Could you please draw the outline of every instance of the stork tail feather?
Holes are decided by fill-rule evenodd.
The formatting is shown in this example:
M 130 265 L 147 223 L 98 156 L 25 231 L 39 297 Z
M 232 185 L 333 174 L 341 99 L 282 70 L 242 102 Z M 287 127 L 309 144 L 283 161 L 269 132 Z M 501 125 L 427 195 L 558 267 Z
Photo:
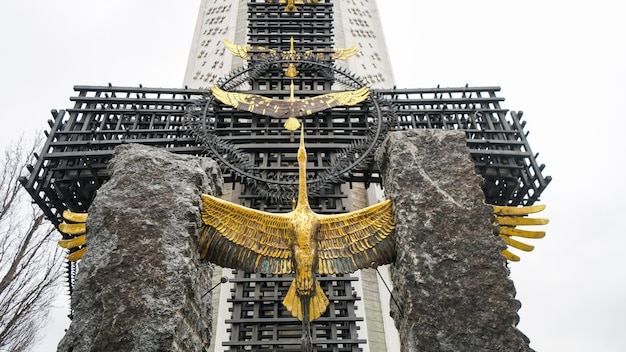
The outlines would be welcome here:
M 293 117 L 289 117 L 284 124 L 284 126 L 287 130 L 291 131 L 295 131 L 299 129 L 301 125 L 297 118 Z
M 308 307 L 304 307 L 302 300 L 305 299 L 297 294 L 295 279 L 291 284 L 291 285 L 283 301 L 283 304 L 292 315 L 302 321 L 304 320 L 304 309 L 308 309 L 308 320 L 312 321 L 320 317 L 325 312 L 329 302 L 327 297 L 317 280 L 315 281 L 314 290 L 314 294 L 308 298 Z

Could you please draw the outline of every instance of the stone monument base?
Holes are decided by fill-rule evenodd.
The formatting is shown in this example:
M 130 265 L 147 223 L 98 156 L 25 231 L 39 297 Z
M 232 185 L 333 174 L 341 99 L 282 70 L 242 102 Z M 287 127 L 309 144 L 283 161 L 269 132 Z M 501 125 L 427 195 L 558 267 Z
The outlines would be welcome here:
M 72 300 L 74 317 L 70 327 L 58 347 L 59 352 L 103 351 L 204 351 L 209 344 L 211 335 L 211 295 L 201 296 L 211 288 L 211 264 L 200 262 L 197 248 L 199 227 L 201 223 L 199 209 L 200 193 L 216 194 L 221 191 L 222 179 L 216 163 L 209 159 L 174 154 L 155 148 L 134 144 L 116 147 L 115 155 L 109 165 L 110 180 L 98 190 L 98 194 L 90 208 L 87 223 L 87 252 L 79 264 Z
M 515 298 L 515 288 L 509 277 L 505 259 L 499 252 L 506 247 L 494 231 L 492 207 L 484 203 L 484 195 L 480 186 L 482 179 L 476 175 L 463 132 L 424 129 L 390 133 L 378 151 L 377 159 L 383 176 L 385 193 L 393 200 L 396 223 L 396 239 L 397 257 L 390 271 L 394 287 L 394 296 L 399 303 L 400 309 L 392 302 L 391 311 L 400 335 L 402 351 L 472 351 L 531 351 L 528 339 L 516 328 L 519 318 L 517 314 L 520 304 Z

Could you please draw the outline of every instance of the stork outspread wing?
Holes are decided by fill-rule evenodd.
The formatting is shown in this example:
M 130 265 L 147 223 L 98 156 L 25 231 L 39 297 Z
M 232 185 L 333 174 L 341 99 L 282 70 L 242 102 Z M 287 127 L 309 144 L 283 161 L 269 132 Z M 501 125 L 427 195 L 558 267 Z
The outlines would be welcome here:
M 351 106 L 363 101 L 368 98 L 370 92 L 367 87 L 363 87 L 357 90 L 336 92 L 321 95 L 302 99 L 292 97 L 283 100 L 277 99 L 273 99 L 259 95 L 239 92 L 227 92 L 216 86 L 212 86 L 211 90 L 216 99 L 227 105 L 232 106 L 239 110 L 247 111 L 266 116 L 270 116 L 279 118 L 298 117 L 309 115 L 321 111 L 338 106 Z
M 389 237 L 395 227 L 391 200 L 385 201 L 347 214 L 329 215 L 318 215 L 320 222 L 320 229 L 318 237 L 318 270 L 320 274 L 330 274 L 351 273 L 359 269 L 368 268 L 390 263 L 394 260 L 395 252 L 395 246 L 393 239 Z
M 289 232 L 290 226 L 289 219 L 283 214 L 273 214 L 248 208 L 208 195 L 203 194 L 202 220 L 205 225 L 202 230 L 200 241 L 200 251 L 201 257 L 221 266 L 252 272 L 272 274 L 284 274 L 292 272 L 291 243 Z

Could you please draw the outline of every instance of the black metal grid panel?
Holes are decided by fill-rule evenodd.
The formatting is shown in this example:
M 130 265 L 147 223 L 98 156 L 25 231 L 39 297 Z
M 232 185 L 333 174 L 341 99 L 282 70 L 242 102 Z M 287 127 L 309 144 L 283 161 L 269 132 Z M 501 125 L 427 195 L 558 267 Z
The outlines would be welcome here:
M 544 164 L 538 164 L 528 142 L 521 112 L 512 112 L 507 116 L 508 110 L 502 108 L 500 104 L 505 98 L 496 97 L 500 87 L 465 87 L 462 88 L 398 89 L 379 92 L 396 103 L 398 120 L 394 129 L 428 128 L 465 131 L 467 138 L 467 143 L 478 173 L 486 180 L 483 187 L 487 203 L 497 205 L 530 205 L 537 201 L 540 195 L 551 180 L 550 176 L 543 177 Z
M 267 3 L 263 0 L 248 2 L 248 44 L 254 47 L 260 46 L 280 52 L 290 50 L 290 38 L 293 37 L 296 50 L 301 52 L 308 50 L 327 52 L 333 45 L 333 8 L 332 3 L 322 0 L 313 4 L 297 4 L 298 12 L 290 13 L 283 11 L 285 4 L 279 4 L 278 0 L 273 3 Z
M 298 58 L 308 51 L 316 54 L 310 54 L 322 61 L 331 62 L 330 56 L 334 42 L 333 35 L 333 8 L 332 3 L 323 1 L 313 4 L 298 4 L 298 12 L 290 13 L 283 11 L 285 4 L 273 3 L 268 3 L 264 1 L 253 1 L 248 3 L 248 44 L 253 47 L 250 65 L 255 65 L 259 59 L 265 59 L 271 49 L 280 54 L 290 50 L 292 38 L 295 52 L 291 58 Z M 285 76 L 284 70 L 287 66 L 280 68 L 270 68 L 261 76 L 251 82 L 252 91 L 276 92 L 282 90 L 288 91 L 291 78 Z M 294 82 L 298 91 L 310 92 L 310 95 L 319 90 L 329 91 L 332 83 L 332 77 L 327 77 L 322 73 L 297 65 L 299 72 L 298 77 Z
M 246 112 L 238 111 L 233 108 L 219 104 L 216 109 L 216 118 L 210 129 L 225 142 L 250 155 L 250 161 L 261 176 L 265 178 L 288 180 L 292 181 L 296 190 L 298 176 L 297 157 L 297 137 L 282 127 L 284 119 L 262 116 L 252 116 Z M 306 127 L 306 134 L 305 139 L 309 155 L 307 169 L 310 180 L 327 169 L 333 158 L 334 153 L 348 147 L 353 143 L 362 139 L 369 129 L 367 116 L 359 106 L 351 108 L 336 108 L 331 112 L 321 112 L 309 117 L 302 119 Z M 360 165 L 355 171 L 352 181 L 357 182 L 367 182 L 368 170 L 372 168 L 371 164 Z M 238 181 L 238 176 L 229 169 L 225 169 L 223 175 L 226 182 Z M 318 198 L 321 193 L 313 191 L 313 195 Z
M 106 164 L 110 159 L 116 146 L 128 143 L 140 143 L 163 148 L 176 153 L 195 154 L 202 154 L 203 149 L 183 128 L 183 121 L 187 106 L 194 103 L 204 92 L 190 89 L 166 89 L 76 86 L 77 96 L 70 98 L 75 104 L 73 108 L 59 111 L 52 111 L 53 119 L 48 121 L 50 127 L 45 144 L 34 165 L 29 166 L 30 174 L 28 178 L 21 178 L 21 182 L 33 199 L 46 214 L 49 220 L 58 225 L 62 220 L 61 215 L 63 210 L 85 212 L 89 207 L 97 189 L 108 179 Z
M 232 304 L 232 318 L 225 321 L 231 326 L 228 330 L 231 334 L 231 340 L 221 343 L 233 351 L 300 351 L 302 323 L 291 315 L 281 304 L 294 277 L 286 276 L 273 276 L 232 271 L 237 276 L 229 281 L 235 283 L 231 292 L 233 297 L 227 300 Z M 359 344 L 365 344 L 365 340 L 356 338 L 358 329 L 357 322 L 364 320 L 355 315 L 355 301 L 360 300 L 350 283 L 358 279 L 347 275 L 330 277 L 322 276 L 317 279 L 329 298 L 329 305 L 326 312 L 318 319 L 311 323 L 313 351 L 348 351 L 352 352 L 361 351 Z
M 113 147 L 126 143 L 142 143 L 164 148 L 177 153 L 200 155 L 205 150 L 185 130 L 181 121 L 185 113 L 184 108 L 193 105 L 205 91 L 186 89 L 170 89 L 76 86 L 75 108 L 54 112 L 46 141 L 34 164 L 28 167 L 30 174 L 21 179 L 22 184 L 53 223 L 59 224 L 63 210 L 84 211 L 89 207 L 98 187 L 108 179 L 106 164 L 113 154 Z M 498 87 L 463 87 L 459 88 L 408 89 L 380 91 L 396 106 L 398 121 L 391 129 L 426 128 L 438 128 L 466 131 L 468 145 L 478 173 L 485 178 L 484 189 L 487 201 L 492 204 L 530 205 L 537 201 L 552 178 L 543 175 L 543 165 L 537 163 L 537 157 L 530 148 L 520 113 L 510 113 L 499 105 L 504 98 L 497 97 Z M 273 140 L 272 133 L 266 133 L 281 122 L 276 121 L 268 123 L 248 115 L 248 126 L 256 139 L 267 138 L 267 144 L 260 146 L 254 159 L 264 166 L 262 161 L 275 146 L 276 142 L 289 140 L 288 132 L 277 132 L 279 140 Z M 350 139 L 350 133 L 339 133 L 333 129 L 346 130 L 360 126 L 354 125 L 338 128 L 330 118 L 326 124 L 321 118 L 316 136 L 307 136 L 307 145 L 318 143 L 320 148 L 323 144 Z M 347 181 L 380 183 L 379 175 L 375 169 L 368 174 L 355 172 Z M 240 120 L 224 130 L 225 134 L 231 133 L 233 138 L 247 138 L 236 134 Z M 237 181 L 227 175 L 227 182 Z M 311 119 L 308 124 L 314 126 Z

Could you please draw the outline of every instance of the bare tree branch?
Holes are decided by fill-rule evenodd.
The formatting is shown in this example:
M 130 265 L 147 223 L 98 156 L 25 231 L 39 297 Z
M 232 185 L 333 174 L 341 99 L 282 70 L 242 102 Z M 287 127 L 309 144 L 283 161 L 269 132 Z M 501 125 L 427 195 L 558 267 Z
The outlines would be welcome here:
M 46 221 L 43 213 L 32 205 L 18 181 L 20 175 L 26 165 L 32 161 L 33 152 L 39 149 L 38 145 L 33 143 L 26 149 L 24 139 L 20 138 L 0 154 L 0 336 L 0 351 L 27 351 L 36 343 L 38 333 L 45 323 L 50 306 L 60 286 L 61 268 L 63 254 L 56 244 L 53 238 L 56 231 L 52 225 Z

